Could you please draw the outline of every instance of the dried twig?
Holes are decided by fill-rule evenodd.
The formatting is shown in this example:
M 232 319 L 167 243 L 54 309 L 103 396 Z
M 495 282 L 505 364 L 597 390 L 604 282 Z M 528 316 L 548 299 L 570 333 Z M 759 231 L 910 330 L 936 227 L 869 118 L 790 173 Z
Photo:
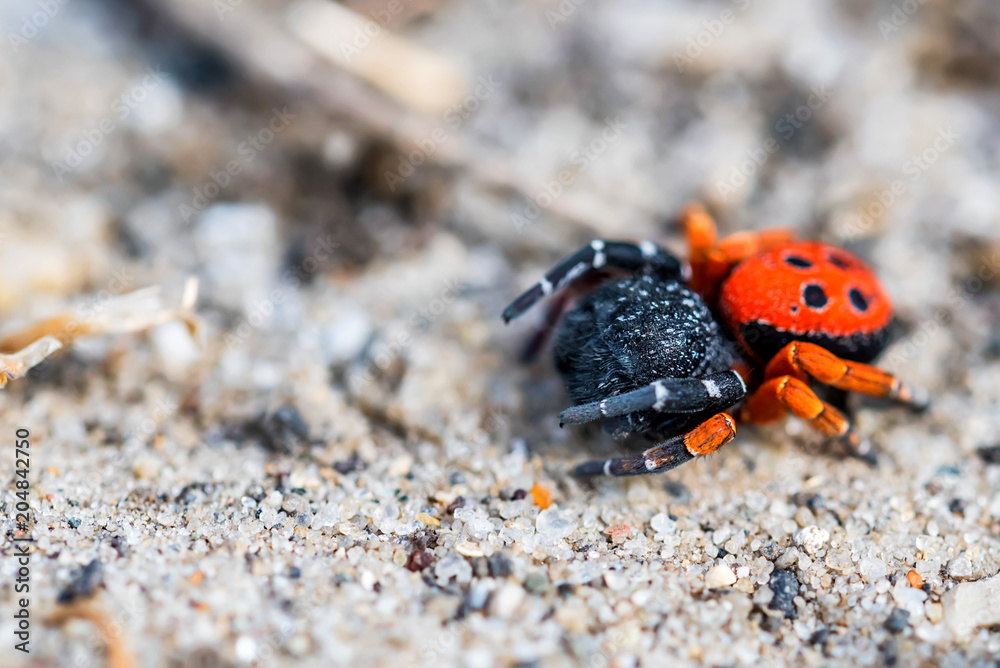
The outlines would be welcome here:
M 186 283 L 181 303 L 175 308 L 164 305 L 159 287 L 151 287 L 115 297 L 106 302 L 99 312 L 70 310 L 0 337 L 0 387 L 20 376 L 52 354 L 80 337 L 141 331 L 172 320 L 180 320 L 185 323 L 191 335 L 197 339 L 199 326 L 199 321 L 193 310 L 198 290 L 197 280 L 190 277 Z
M 366 48 L 394 54 L 422 53 L 420 71 L 432 70 L 439 84 L 434 95 L 424 100 L 421 78 L 402 79 L 389 70 L 409 71 L 406 61 L 390 62 L 379 57 L 379 64 L 356 65 L 351 72 L 341 67 L 343 59 L 333 57 L 341 48 L 337 35 L 342 35 L 343 26 L 326 36 L 303 25 L 308 22 L 297 11 L 308 3 L 268 12 L 246 0 L 220 16 L 213 3 L 200 0 L 144 0 L 151 9 L 187 33 L 217 48 L 253 81 L 269 87 L 277 86 L 288 97 L 306 96 L 331 114 L 346 120 L 366 134 L 380 138 L 396 146 L 404 154 L 416 149 L 435 132 L 442 132 L 442 120 L 420 111 L 450 98 L 453 84 L 450 73 L 459 69 L 441 65 L 442 60 L 381 28 L 377 38 Z M 437 144 L 433 153 L 425 156 L 428 161 L 459 171 L 486 192 L 533 197 L 538 194 L 539 184 L 522 178 L 515 168 L 467 132 Z M 603 207 L 577 200 L 567 192 L 547 206 L 546 214 L 572 223 L 590 235 L 600 228 L 611 206 Z M 393 101 L 368 85 L 363 77 L 395 92 L 396 97 L 410 101 L 411 108 Z M 502 245 L 518 237 L 510 230 L 480 229 Z M 346 11 L 341 8 L 322 12 L 328 24 Z
M 108 616 L 104 609 L 92 599 L 78 599 L 66 604 L 59 605 L 56 609 L 45 621 L 46 626 L 58 627 L 74 620 L 84 620 L 93 624 L 100 638 L 105 643 L 108 668 L 133 668 L 137 665 L 134 656 L 125 642 L 121 628 L 117 628 L 114 622 Z

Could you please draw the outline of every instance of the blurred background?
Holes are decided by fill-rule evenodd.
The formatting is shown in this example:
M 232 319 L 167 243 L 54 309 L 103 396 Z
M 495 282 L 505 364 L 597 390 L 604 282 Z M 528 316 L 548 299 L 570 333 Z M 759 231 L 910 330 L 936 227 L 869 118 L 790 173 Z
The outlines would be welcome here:
M 996 661 L 1000 647 L 994 586 L 948 596 L 960 582 L 981 583 L 1000 569 L 1000 278 L 1000 6 L 987 0 L 816 1 L 404 0 L 4 0 L 0 15 L 0 311 L 10 325 L 66 308 L 99 315 L 112 297 L 155 284 L 176 295 L 188 275 L 200 278 L 201 340 L 171 322 L 144 336 L 107 337 L 82 343 L 3 390 L 4 425 L 30 427 L 35 439 L 35 663 L 3 650 L 22 665 L 87 665 L 126 656 L 140 665 L 347 665 L 363 659 L 386 665 L 644 665 L 664 659 L 713 665 Z M 498 316 L 504 305 L 562 256 L 594 237 L 651 238 L 683 253 L 674 216 L 693 199 L 706 203 L 725 232 L 782 225 L 847 248 L 876 267 L 896 305 L 899 337 L 881 364 L 935 394 L 935 408 L 922 417 L 868 403 L 857 404 L 857 424 L 882 453 L 877 468 L 838 458 L 795 422 L 768 429 L 747 429 L 720 455 L 662 477 L 585 484 L 568 477 L 571 464 L 617 450 L 599 431 L 559 430 L 556 416 L 567 401 L 546 354 L 533 366 L 517 362 L 539 313 L 505 328 Z M 81 621 L 42 627 L 59 594 L 85 574 L 96 606 L 120 633 Z M 1 606 L 13 608 L 13 561 L 5 555 Z

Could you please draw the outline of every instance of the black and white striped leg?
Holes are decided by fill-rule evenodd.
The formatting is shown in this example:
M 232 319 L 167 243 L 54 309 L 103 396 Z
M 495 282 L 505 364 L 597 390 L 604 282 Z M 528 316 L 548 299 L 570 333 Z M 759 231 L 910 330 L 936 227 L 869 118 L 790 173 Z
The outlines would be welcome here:
M 649 449 L 641 454 L 627 457 L 609 459 L 604 461 L 590 461 L 577 466 L 574 471 L 577 476 L 583 477 L 602 476 L 629 476 L 664 472 L 677 467 L 697 457 L 710 454 L 732 441 L 736 433 L 735 424 L 731 416 L 725 413 L 719 413 L 702 423 L 686 434 L 669 439 L 664 443 Z
M 692 378 L 665 378 L 639 389 L 594 402 L 571 407 L 560 414 L 560 424 L 579 424 L 606 418 L 611 418 L 649 409 L 663 413 L 688 413 L 727 409 L 742 400 L 746 394 L 746 386 L 741 376 L 734 369 L 710 375 L 702 379 Z
M 606 268 L 628 271 L 650 270 L 667 279 L 672 278 L 680 280 L 684 274 L 681 262 L 670 252 L 649 241 L 637 243 L 617 241 L 594 240 L 561 262 L 540 281 L 513 301 L 502 313 L 505 323 L 520 316 L 542 298 L 553 293 L 588 271 Z

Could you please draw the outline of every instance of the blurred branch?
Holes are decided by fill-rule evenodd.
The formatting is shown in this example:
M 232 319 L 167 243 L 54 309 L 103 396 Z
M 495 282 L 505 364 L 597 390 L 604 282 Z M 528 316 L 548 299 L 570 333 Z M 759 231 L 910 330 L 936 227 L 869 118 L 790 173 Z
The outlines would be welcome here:
M 441 120 L 425 111 L 446 107 L 466 91 L 460 83 L 457 66 L 396 35 L 381 35 L 364 49 L 372 54 L 351 65 L 340 55 L 345 34 L 353 36 L 358 25 L 378 24 L 343 7 L 321 7 L 318 0 L 296 3 L 289 9 L 268 12 L 245 0 L 220 17 L 215 3 L 202 0 L 144 0 L 152 10 L 190 34 L 220 50 L 254 82 L 279 87 L 286 95 L 312 97 L 329 113 L 348 120 L 364 132 L 387 141 L 406 153 L 419 148 L 417 143 L 441 128 Z M 512 166 L 484 144 L 467 135 L 439 144 L 427 160 L 463 173 L 482 189 L 499 194 L 535 197 L 540 184 L 525 181 Z M 601 227 L 602 212 L 575 202 L 568 193 L 552 203 L 545 212 L 591 232 Z M 495 240 L 506 242 L 517 236 L 511 230 L 482 230 Z M 368 84 L 374 84 L 409 106 L 395 102 Z M 421 89 L 431 80 L 435 89 L 430 93 Z

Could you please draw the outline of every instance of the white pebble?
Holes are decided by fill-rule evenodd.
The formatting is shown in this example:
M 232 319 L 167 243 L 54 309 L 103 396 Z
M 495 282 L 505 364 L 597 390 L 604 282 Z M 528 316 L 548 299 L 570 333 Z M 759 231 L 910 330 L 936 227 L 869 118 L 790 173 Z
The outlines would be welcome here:
M 714 567 L 707 572 L 705 578 L 706 585 L 710 588 L 719 588 L 728 587 L 732 585 L 737 581 L 737 577 L 731 568 L 725 564 L 721 564 Z
M 973 570 L 971 561 L 966 555 L 960 555 L 950 561 L 947 568 L 950 576 L 957 579 L 967 579 L 972 576 Z
M 875 582 L 883 579 L 887 577 L 887 567 L 884 561 L 876 557 L 866 557 L 860 561 L 859 566 L 860 573 L 866 582 Z
M 1000 624 L 1000 576 L 995 576 L 974 582 L 960 583 L 942 597 L 945 619 L 948 625 L 957 636 L 966 637 L 977 628 L 988 627 Z
M 494 597 L 492 604 L 492 613 L 499 618 L 509 618 L 521 603 L 525 596 L 525 590 L 520 586 L 511 582 L 501 587 Z
M 536 530 L 541 538 L 550 540 L 566 538 L 577 528 L 577 521 L 567 513 L 562 515 L 556 508 L 550 508 L 540 512 L 536 519 Z
M 826 530 L 814 525 L 810 525 L 796 531 L 793 537 L 795 544 L 803 548 L 809 554 L 814 554 L 820 550 L 826 545 L 830 538 L 830 533 Z

